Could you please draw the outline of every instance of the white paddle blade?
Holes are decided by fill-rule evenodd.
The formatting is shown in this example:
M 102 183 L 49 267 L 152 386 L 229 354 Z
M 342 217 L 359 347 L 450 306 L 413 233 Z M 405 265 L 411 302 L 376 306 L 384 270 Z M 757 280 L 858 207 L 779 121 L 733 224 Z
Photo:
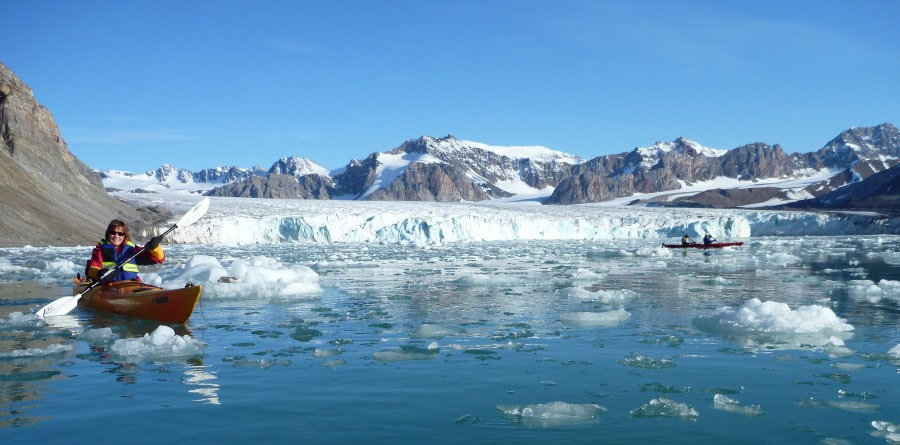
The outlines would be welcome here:
M 197 204 L 187 212 L 182 217 L 175 225 L 179 227 L 184 227 L 192 224 L 204 216 L 208 209 L 210 201 L 208 197 L 205 197 Z
M 79 295 L 60 298 L 43 307 L 36 312 L 36 316 L 43 318 L 50 316 L 55 316 L 67 314 L 76 308 L 77 304 L 81 297 L 81 293 Z

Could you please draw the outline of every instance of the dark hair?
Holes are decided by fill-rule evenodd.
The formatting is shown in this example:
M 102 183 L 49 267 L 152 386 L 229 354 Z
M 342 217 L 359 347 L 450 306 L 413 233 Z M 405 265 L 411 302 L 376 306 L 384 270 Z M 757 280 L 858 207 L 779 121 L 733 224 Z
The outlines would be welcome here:
M 116 231 L 116 228 L 121 227 L 120 231 L 125 233 L 124 242 L 131 241 L 130 231 L 126 223 L 117 219 L 113 219 L 109 224 L 105 232 L 104 237 L 107 240 L 109 240 L 109 234 L 114 231 Z

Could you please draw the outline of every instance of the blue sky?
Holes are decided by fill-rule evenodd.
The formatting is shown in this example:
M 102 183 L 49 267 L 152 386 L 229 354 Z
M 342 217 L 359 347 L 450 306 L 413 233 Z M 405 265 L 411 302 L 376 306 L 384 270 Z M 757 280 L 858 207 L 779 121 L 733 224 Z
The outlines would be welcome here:
M 788 153 L 816 151 L 846 128 L 900 122 L 900 1 L 711 1 L 489 0 L 425 1 L 160 1 L 150 2 L 5 0 L 0 39 L 0 60 L 33 89 L 37 101 L 51 110 L 71 151 L 93 168 L 144 172 L 165 163 L 194 170 L 222 165 L 268 167 L 281 156 L 307 157 L 331 170 L 423 135 L 455 137 L 495 145 L 541 145 L 590 159 L 684 136 L 709 147 L 728 149 L 755 142 L 781 145 Z

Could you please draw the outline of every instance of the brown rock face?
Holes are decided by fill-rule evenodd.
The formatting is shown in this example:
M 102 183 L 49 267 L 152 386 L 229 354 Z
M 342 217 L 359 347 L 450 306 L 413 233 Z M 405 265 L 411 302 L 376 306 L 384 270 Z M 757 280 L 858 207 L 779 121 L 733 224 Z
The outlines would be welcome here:
M 269 174 L 263 177 L 259 176 L 252 176 L 243 180 L 215 188 L 205 195 L 210 196 L 223 196 L 257 198 L 286 199 L 329 199 L 328 191 L 331 185 L 328 179 L 318 175 L 306 175 L 300 178 L 285 174 Z
M 121 218 L 137 229 L 140 223 L 136 210 L 105 193 L 99 175 L 69 152 L 51 113 L 36 101 L 30 88 L 0 62 L 0 246 L 43 245 L 82 245 L 96 242 L 111 219 Z

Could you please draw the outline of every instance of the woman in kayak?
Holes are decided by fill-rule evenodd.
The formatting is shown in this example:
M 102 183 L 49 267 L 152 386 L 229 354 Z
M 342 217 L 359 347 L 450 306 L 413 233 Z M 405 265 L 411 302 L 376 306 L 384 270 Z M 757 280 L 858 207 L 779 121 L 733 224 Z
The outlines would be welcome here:
M 708 245 L 713 243 L 716 242 L 716 238 L 715 240 L 710 234 L 706 233 L 703 239 L 703 241 L 704 245 Z
M 147 265 L 163 263 L 165 256 L 159 244 L 160 237 L 154 237 L 149 240 L 140 254 L 131 259 L 142 248 L 133 244 L 128 227 L 122 220 L 111 220 L 106 230 L 104 238 L 95 246 L 85 271 L 86 276 L 96 281 L 108 282 L 128 280 L 135 280 L 140 281 L 138 274 L 138 265 Z M 117 270 L 112 273 L 107 273 L 113 269 Z
M 686 234 L 685 233 L 681 241 L 682 243 L 682 245 L 686 245 L 693 244 L 692 239 L 691 241 L 690 237 Z

